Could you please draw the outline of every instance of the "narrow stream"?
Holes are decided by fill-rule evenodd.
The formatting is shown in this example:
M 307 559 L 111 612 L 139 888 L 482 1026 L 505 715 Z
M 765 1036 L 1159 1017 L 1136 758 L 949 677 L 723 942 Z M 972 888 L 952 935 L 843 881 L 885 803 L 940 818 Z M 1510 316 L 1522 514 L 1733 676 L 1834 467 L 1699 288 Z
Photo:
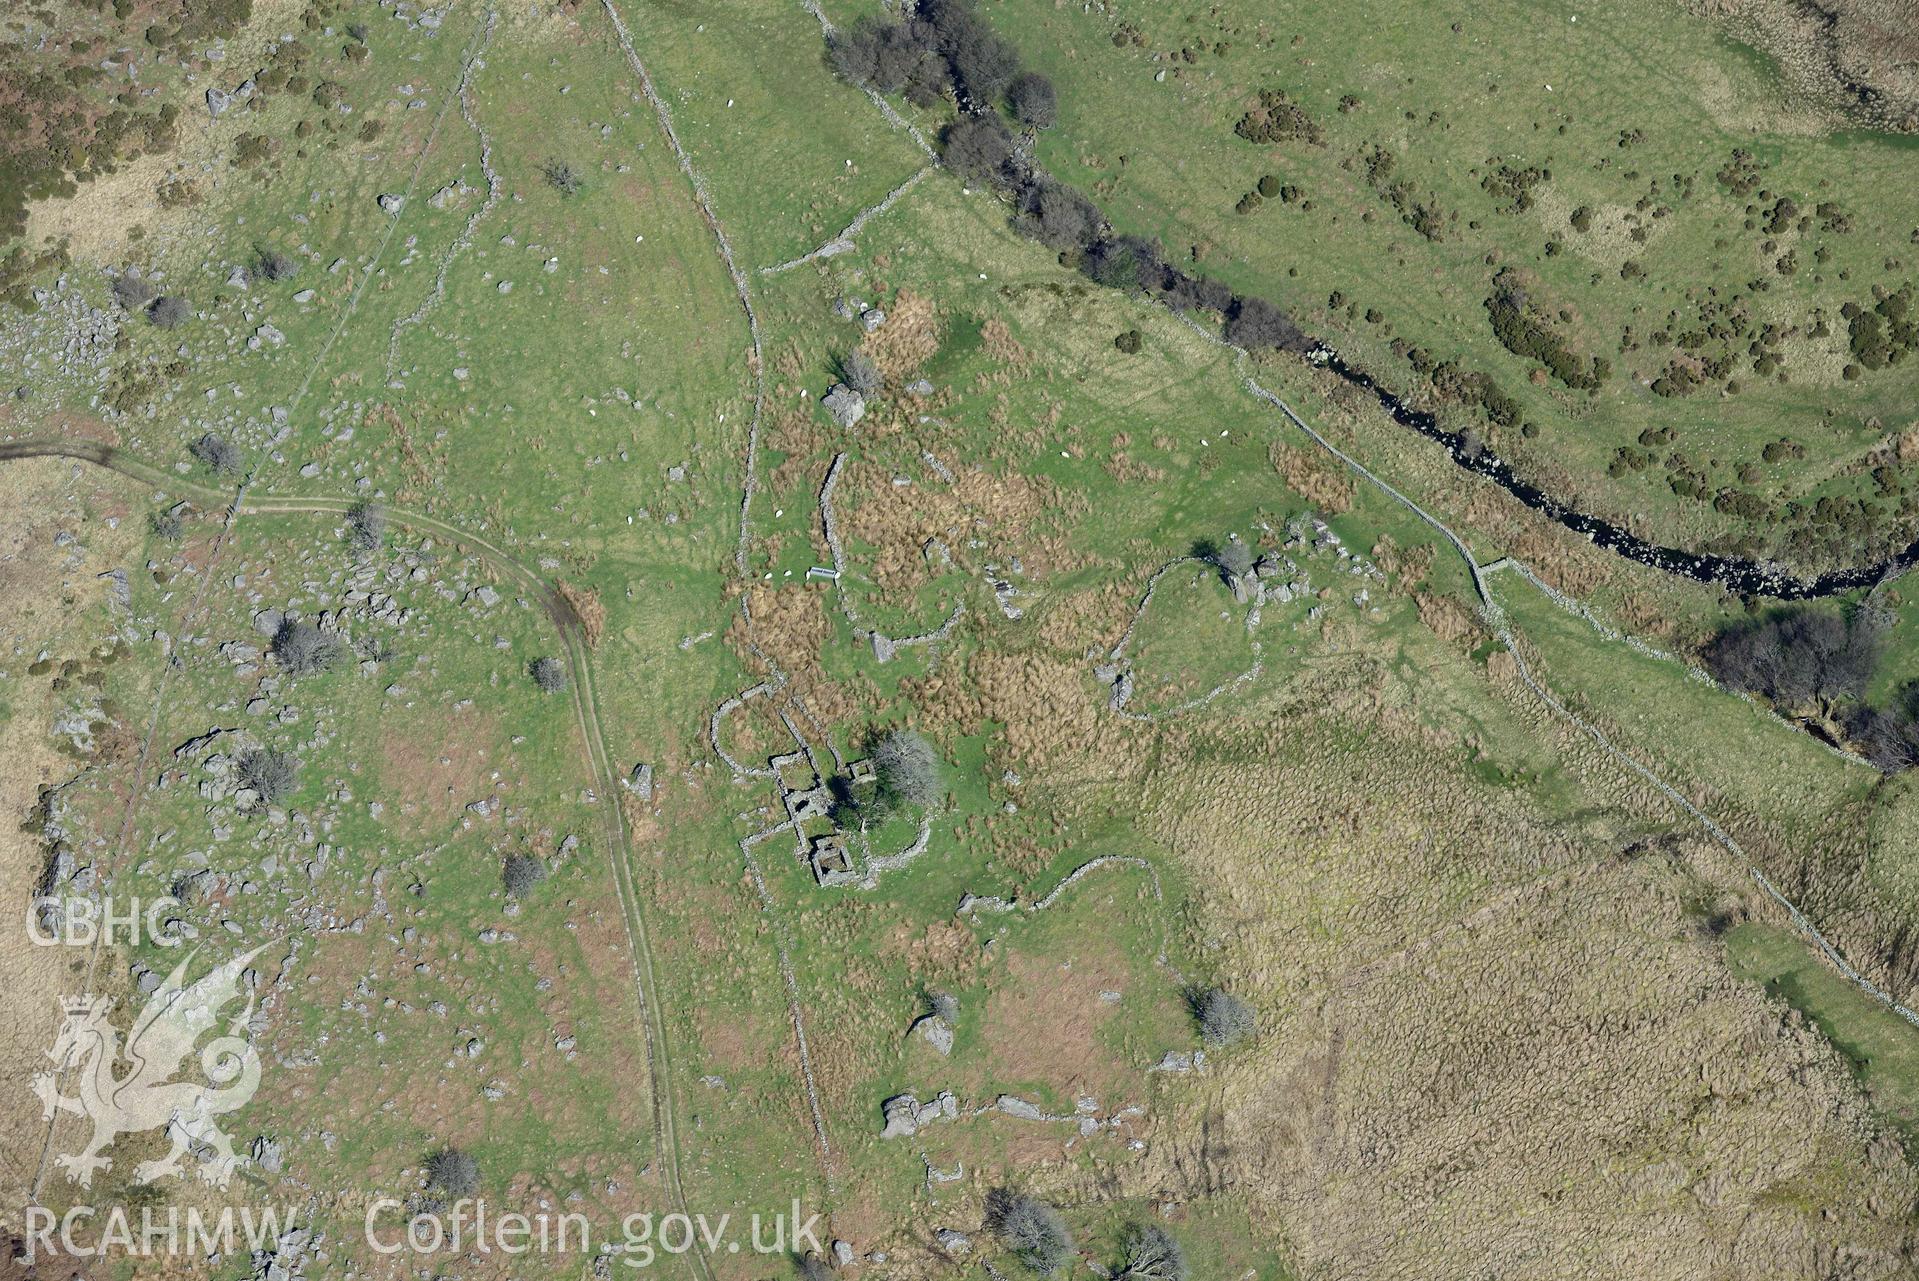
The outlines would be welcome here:
M 1720 585 L 1736 593 L 1790 600 L 1803 600 L 1829 596 L 1872 585 L 1888 574 L 1919 562 L 1919 540 L 1882 563 L 1830 571 L 1810 579 L 1800 578 L 1784 568 L 1764 562 L 1682 550 L 1651 543 L 1606 520 L 1574 510 L 1517 475 L 1509 465 L 1485 447 L 1469 447 L 1464 435 L 1444 429 L 1433 414 L 1409 407 L 1362 370 L 1350 365 L 1334 350 L 1321 346 L 1307 358 L 1373 397 L 1395 421 L 1442 445 L 1457 465 L 1493 481 L 1524 504 L 1608 551 L 1669 573 Z

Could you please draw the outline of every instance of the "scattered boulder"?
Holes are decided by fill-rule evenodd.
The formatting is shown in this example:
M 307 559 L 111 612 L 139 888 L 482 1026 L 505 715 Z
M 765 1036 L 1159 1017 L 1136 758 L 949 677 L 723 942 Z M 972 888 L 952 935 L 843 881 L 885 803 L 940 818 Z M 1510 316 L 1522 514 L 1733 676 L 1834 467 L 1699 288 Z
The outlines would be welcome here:
M 378 196 L 379 207 L 390 216 L 397 216 L 400 212 L 404 205 L 406 197 L 402 194 L 392 193 L 383 193 Z
M 885 1123 L 880 1136 L 883 1139 L 898 1137 L 910 1137 L 917 1133 L 920 1105 L 916 1097 L 909 1093 L 894 1096 L 882 1102 L 882 1112 Z
M 1159 1062 L 1147 1070 L 1151 1072 L 1164 1072 L 1176 1074 L 1186 1074 L 1203 1067 L 1206 1060 L 1205 1052 L 1201 1050 L 1192 1052 L 1168 1051 Z
M 654 780 L 653 769 L 650 763 L 641 762 L 635 765 L 627 778 L 622 781 L 624 786 L 643 802 L 650 802 L 654 795 Z
M 263 1170 L 269 1173 L 276 1173 L 281 1170 L 283 1162 L 282 1148 L 279 1142 L 263 1135 L 255 1138 L 250 1147 L 250 1154 L 257 1165 Z
M 822 403 L 838 426 L 850 429 L 859 422 L 865 413 L 865 401 L 861 394 L 842 383 L 836 383 L 822 399 Z
M 996 1106 L 1002 1113 L 1023 1120 L 1040 1121 L 1045 1119 L 1045 1114 L 1036 1104 L 1016 1096 L 1002 1094 L 996 1101 Z
M 954 1044 L 954 1030 L 947 1020 L 936 1013 L 929 1013 L 917 1019 L 909 1030 L 909 1035 L 916 1034 L 943 1057 L 950 1054 Z
M 881 1105 L 885 1124 L 881 1134 L 882 1138 L 911 1137 L 926 1126 L 937 1122 L 954 1120 L 959 1116 L 958 1099 L 949 1091 L 942 1091 L 932 1100 L 922 1104 L 911 1092 L 887 1098 Z

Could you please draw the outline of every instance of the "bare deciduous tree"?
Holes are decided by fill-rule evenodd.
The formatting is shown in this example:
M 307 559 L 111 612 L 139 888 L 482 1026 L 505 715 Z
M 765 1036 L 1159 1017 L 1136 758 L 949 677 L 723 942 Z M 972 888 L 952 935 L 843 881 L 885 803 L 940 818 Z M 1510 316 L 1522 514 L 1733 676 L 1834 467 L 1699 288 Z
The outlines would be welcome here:
M 1250 349 L 1269 347 L 1295 352 L 1306 352 L 1312 347 L 1311 341 L 1286 313 L 1268 301 L 1255 297 L 1241 297 L 1232 304 L 1225 332 L 1228 341 L 1238 346 Z
M 1919 764 L 1919 682 L 1911 682 L 1904 686 L 1891 706 L 1884 708 L 1862 707 L 1855 709 L 1847 718 L 1846 729 L 1868 760 L 1886 773 L 1895 773 Z
M 208 432 L 199 437 L 189 447 L 190 454 L 198 461 L 218 475 L 230 475 L 238 472 L 242 465 L 242 457 L 238 448 L 220 436 Z
M 311 621 L 289 619 L 283 622 L 274 637 L 271 647 L 273 655 L 290 675 L 302 676 L 330 669 L 339 662 L 344 653 L 344 648 L 338 639 L 323 631 Z
M 386 511 L 380 504 L 363 501 L 354 504 L 346 514 L 346 524 L 351 544 L 357 550 L 365 552 L 376 549 L 383 541 L 386 525 Z
M 1012 136 L 998 116 L 974 116 L 968 115 L 948 126 L 942 137 L 942 160 L 964 179 L 982 186 L 1005 187 L 1013 181 L 1016 173 L 1015 146 Z
M 291 794 L 297 787 L 298 760 L 285 752 L 265 748 L 249 751 L 238 762 L 240 780 L 267 802 L 276 802 Z
M 191 304 L 183 297 L 176 295 L 167 295 L 156 298 L 146 311 L 147 319 L 158 328 L 171 329 L 185 323 L 193 314 Z
M 1018 193 L 1013 224 L 1016 229 L 1055 250 L 1083 249 L 1097 240 L 1103 222 L 1098 209 L 1089 201 L 1070 188 L 1046 178 L 1039 178 L 1023 187 Z
M 113 279 L 110 290 L 116 302 L 127 311 L 143 310 L 155 297 L 156 291 L 153 285 L 132 268 Z
M 880 800 L 883 808 L 905 805 L 927 806 L 937 802 L 942 794 L 941 767 L 933 748 L 919 733 L 905 729 L 894 729 L 881 736 L 872 753 Z
M 1884 626 L 1878 615 L 1863 610 L 1849 617 L 1837 610 L 1814 606 L 1733 626 L 1722 632 L 1707 646 L 1703 656 L 1709 671 L 1722 683 L 1741 691 L 1760 695 L 1784 708 L 1830 712 L 1838 701 L 1860 697 L 1876 669 L 1883 650 Z
M 455 1198 L 470 1196 L 479 1187 L 479 1169 L 476 1159 L 463 1149 L 449 1146 L 429 1156 L 426 1163 L 428 1186 Z
M 870 395 L 881 387 L 883 378 L 874 360 L 862 350 L 854 349 L 846 353 L 840 362 L 841 379 L 845 384 L 863 395 Z
M 1008 88 L 1007 100 L 1016 118 L 1021 124 L 1040 129 L 1051 128 L 1057 121 L 1057 99 L 1054 87 L 1048 78 L 1036 72 L 1026 72 L 1015 77 Z
M 1165 1229 L 1155 1224 L 1142 1224 L 1131 1227 L 1124 1241 L 1125 1260 L 1115 1276 L 1115 1281 L 1187 1281 L 1189 1268 L 1181 1246 Z
M 299 267 L 298 261 L 282 251 L 262 248 L 255 260 L 254 267 L 256 274 L 267 280 L 276 282 L 290 279 L 297 274 Z
M 538 688 L 543 692 L 551 694 L 564 690 L 569 682 L 565 666 L 559 659 L 549 656 L 543 656 L 533 660 L 528 669 L 531 677 Z
M 1243 541 L 1232 537 L 1222 544 L 1215 545 L 1211 559 L 1222 575 L 1230 584 L 1251 572 L 1253 567 L 1253 557 L 1250 549 Z
M 1203 1040 L 1215 1048 L 1224 1048 L 1254 1034 L 1257 1029 L 1257 1019 L 1254 1011 L 1244 1000 L 1221 988 L 1216 987 L 1197 993 L 1191 999 L 1191 1009 Z
M 505 859 L 502 869 L 502 880 L 506 893 L 513 898 L 522 898 L 547 876 L 546 866 L 535 856 L 524 854 L 512 854 Z
M 989 1194 L 987 1209 L 989 1225 L 1002 1242 L 1033 1272 L 1043 1275 L 1054 1274 L 1074 1256 L 1075 1246 L 1071 1233 L 1057 1209 L 1038 1198 L 1001 1189 Z

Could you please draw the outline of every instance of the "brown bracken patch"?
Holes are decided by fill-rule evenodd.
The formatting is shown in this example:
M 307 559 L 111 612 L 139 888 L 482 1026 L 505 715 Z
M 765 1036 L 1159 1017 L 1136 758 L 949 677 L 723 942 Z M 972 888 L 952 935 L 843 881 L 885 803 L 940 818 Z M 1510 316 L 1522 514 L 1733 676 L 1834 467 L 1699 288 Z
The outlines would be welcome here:
M 596 590 L 562 582 L 558 586 L 557 591 L 572 607 L 580 620 L 585 641 L 590 648 L 596 648 L 604 632 L 606 619 L 606 610 Z
M 936 308 L 932 300 L 903 287 L 895 296 L 888 311 L 886 323 L 864 339 L 863 347 L 886 377 L 895 382 L 908 380 L 938 350 L 940 330 Z
M 1353 502 L 1353 482 L 1345 470 L 1319 450 L 1274 443 L 1268 452 L 1272 465 L 1288 486 L 1325 513 L 1336 514 L 1349 510 Z
M 1081 942 L 1067 959 L 1016 954 L 1009 959 L 1005 982 L 988 999 L 984 1029 L 995 1070 L 1010 1082 L 1043 1083 L 1061 1091 L 1106 1096 L 1117 1078 L 1127 1075 L 1100 1040 L 1101 1027 L 1111 1018 L 1115 1007 L 1101 1000 L 1101 991 L 1122 990 L 1127 986 L 1127 969 L 1108 944 Z

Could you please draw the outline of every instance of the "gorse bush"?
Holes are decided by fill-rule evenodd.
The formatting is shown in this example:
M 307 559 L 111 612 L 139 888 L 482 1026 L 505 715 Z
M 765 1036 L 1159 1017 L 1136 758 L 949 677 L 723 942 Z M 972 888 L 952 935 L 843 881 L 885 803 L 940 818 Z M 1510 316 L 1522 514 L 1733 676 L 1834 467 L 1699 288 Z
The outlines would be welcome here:
M 1597 357 L 1588 365 L 1534 313 L 1518 274 L 1508 269 L 1495 276 L 1493 291 L 1485 303 L 1496 338 L 1513 354 L 1538 362 L 1563 384 L 1578 391 L 1598 389 L 1610 371 L 1609 363 Z

